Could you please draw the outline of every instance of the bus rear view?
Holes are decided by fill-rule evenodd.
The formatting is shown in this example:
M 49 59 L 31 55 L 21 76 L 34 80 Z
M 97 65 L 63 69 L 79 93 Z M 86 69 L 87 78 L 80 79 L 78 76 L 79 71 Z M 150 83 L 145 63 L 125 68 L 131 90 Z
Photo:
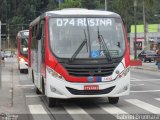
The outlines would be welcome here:
M 23 31 L 19 31 L 17 35 L 17 39 L 16 37 L 17 41 L 18 50 L 17 48 L 18 65 L 18 69 L 20 70 L 20 73 L 22 73 L 27 70 L 28 70 L 28 44 L 29 30 L 21 30 Z
M 39 91 L 43 92 L 47 97 L 49 106 L 52 106 L 55 102 L 56 98 L 75 98 L 108 97 L 110 103 L 114 104 L 118 103 L 119 97 L 124 95 L 128 95 L 130 90 L 130 69 L 129 71 L 130 61 L 128 43 L 124 27 L 121 18 L 118 14 L 112 12 L 92 10 L 82 9 L 63 9 L 65 10 L 53 11 L 47 12 L 37 19 L 30 24 L 33 31 L 36 24 L 44 27 L 38 27 L 42 29 L 41 35 L 37 41 L 37 46 L 42 46 L 36 50 L 41 52 L 40 55 L 37 51 L 37 53 L 42 59 L 36 64 L 36 54 L 35 50 L 31 50 L 31 58 L 30 73 L 36 82 L 35 84 Z M 39 63 L 43 63 L 40 68 L 36 69 L 35 66 Z M 39 84 L 34 78 L 39 78 Z M 34 36 L 32 40 L 31 44 L 36 42 L 33 42 Z M 43 43 L 46 46 L 43 49 Z M 34 75 L 40 75 L 39 77 Z M 43 53 L 40 51 L 44 51 Z

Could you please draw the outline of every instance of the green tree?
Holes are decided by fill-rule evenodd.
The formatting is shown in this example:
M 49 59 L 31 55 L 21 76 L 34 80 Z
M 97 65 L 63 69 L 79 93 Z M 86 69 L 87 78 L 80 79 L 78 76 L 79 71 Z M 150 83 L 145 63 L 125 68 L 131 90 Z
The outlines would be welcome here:
M 64 3 L 58 4 L 57 0 L 0 0 L 0 20 L 4 23 L 8 23 L 10 28 L 10 32 L 11 38 L 15 42 L 15 38 L 18 31 L 24 29 L 28 29 L 29 23 L 42 13 L 46 11 L 59 9 L 66 8 L 80 8 L 95 9 L 99 9 L 104 10 L 105 6 L 104 1 L 106 0 L 64 0 Z M 127 27 L 127 32 L 130 32 L 130 25 L 135 23 L 134 22 L 134 5 L 133 7 L 134 0 L 107 0 L 107 7 L 109 11 L 112 11 L 117 13 L 121 15 L 123 20 L 125 21 L 126 29 Z M 160 15 L 160 13 L 159 0 L 144 0 L 145 4 L 145 8 L 146 22 L 149 23 L 158 23 L 160 22 L 160 18 L 153 16 L 156 14 Z M 143 0 L 138 0 L 137 13 L 137 24 L 143 24 Z
M 94 9 L 97 7 L 97 0 L 81 0 L 81 5 L 83 8 Z
M 68 8 L 76 8 L 77 6 L 77 8 L 80 7 L 81 7 L 81 1 L 79 0 L 65 0 L 63 4 L 62 2 L 59 7 L 61 8 L 59 9 Z

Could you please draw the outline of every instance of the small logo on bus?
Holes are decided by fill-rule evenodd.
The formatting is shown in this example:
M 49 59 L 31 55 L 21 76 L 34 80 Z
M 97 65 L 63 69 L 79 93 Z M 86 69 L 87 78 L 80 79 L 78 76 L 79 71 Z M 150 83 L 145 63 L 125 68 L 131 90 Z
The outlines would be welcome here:
M 89 76 L 88 78 L 88 82 L 93 82 L 94 81 L 94 77 L 93 76 Z

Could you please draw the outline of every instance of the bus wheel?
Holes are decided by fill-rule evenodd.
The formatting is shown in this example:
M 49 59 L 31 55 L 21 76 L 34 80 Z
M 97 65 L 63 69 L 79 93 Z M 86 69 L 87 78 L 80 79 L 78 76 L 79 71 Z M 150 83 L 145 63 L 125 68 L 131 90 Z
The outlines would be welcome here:
M 24 70 L 22 69 L 20 69 L 20 73 L 24 73 Z
M 42 92 L 45 96 L 45 88 L 44 79 L 42 77 Z
M 36 87 L 36 92 L 37 94 L 41 94 L 41 91 L 37 88 Z
M 119 97 L 108 97 L 109 103 L 112 104 L 117 104 L 119 100 Z
M 32 81 L 34 84 L 34 75 L 32 70 Z
M 55 107 L 56 105 L 57 100 L 54 98 L 47 97 L 47 102 L 49 107 Z

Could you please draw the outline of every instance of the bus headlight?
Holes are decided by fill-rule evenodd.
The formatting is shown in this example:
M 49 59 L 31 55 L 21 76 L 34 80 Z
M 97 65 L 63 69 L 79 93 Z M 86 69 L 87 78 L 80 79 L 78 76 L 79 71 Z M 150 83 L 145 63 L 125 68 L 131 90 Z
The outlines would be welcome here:
M 127 68 L 121 72 L 121 73 L 117 75 L 116 79 L 119 78 L 125 77 L 128 73 L 129 71 L 129 67 Z
M 25 60 L 24 59 L 20 57 L 20 59 L 19 57 L 20 62 L 24 62 Z
M 49 74 L 56 78 L 63 79 L 64 80 L 63 76 L 58 73 L 49 67 L 46 67 Z

